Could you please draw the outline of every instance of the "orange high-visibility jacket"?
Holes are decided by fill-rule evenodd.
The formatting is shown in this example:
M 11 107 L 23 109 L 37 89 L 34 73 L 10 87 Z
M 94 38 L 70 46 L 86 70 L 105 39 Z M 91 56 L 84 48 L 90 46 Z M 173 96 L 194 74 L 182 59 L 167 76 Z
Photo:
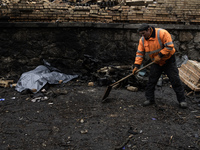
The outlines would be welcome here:
M 140 65 L 142 64 L 143 59 L 145 55 L 145 53 L 149 55 L 149 57 L 153 60 L 155 56 L 156 56 L 160 53 L 162 53 L 163 57 L 161 59 L 158 64 L 161 66 L 165 64 L 165 61 L 171 57 L 175 52 L 174 44 L 173 44 L 171 36 L 169 32 L 163 29 L 157 28 L 155 28 L 155 38 L 151 37 L 147 40 L 143 37 L 140 38 L 137 52 L 136 53 L 135 64 Z

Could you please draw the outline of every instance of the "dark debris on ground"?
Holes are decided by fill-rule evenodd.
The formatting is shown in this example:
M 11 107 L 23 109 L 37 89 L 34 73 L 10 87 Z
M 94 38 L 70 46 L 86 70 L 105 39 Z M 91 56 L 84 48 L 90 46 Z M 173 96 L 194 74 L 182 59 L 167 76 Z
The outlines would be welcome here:
M 132 92 L 123 87 L 119 87 L 112 90 L 106 102 L 102 104 L 102 98 L 107 86 L 100 86 L 96 83 L 92 86 L 88 86 L 86 82 L 72 81 L 65 84 L 57 85 L 51 85 L 39 94 L 25 93 L 23 94 L 18 92 L 13 88 L 0 88 L 0 98 L 6 99 L 0 102 L 0 149 L 7 149 L 12 150 L 16 149 L 25 150 L 23 149 L 36 150 L 48 149 L 55 150 L 112 150 L 117 149 L 134 150 L 149 149 L 158 150 L 163 149 L 168 150 L 187 149 L 200 150 L 200 108 L 199 103 L 200 99 L 198 93 L 187 96 L 188 109 L 180 109 L 174 92 L 167 83 L 161 87 L 156 87 L 155 96 L 156 94 L 156 104 L 148 107 L 143 107 L 142 104 L 145 99 L 144 92 L 140 90 L 136 92 Z

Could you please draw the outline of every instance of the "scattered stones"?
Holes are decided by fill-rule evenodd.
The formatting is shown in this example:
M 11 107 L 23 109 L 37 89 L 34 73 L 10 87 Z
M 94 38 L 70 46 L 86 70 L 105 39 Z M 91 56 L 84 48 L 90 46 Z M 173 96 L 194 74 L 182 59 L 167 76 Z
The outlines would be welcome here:
M 137 92 L 138 91 L 138 87 L 129 86 L 128 85 L 127 90 L 134 92 Z

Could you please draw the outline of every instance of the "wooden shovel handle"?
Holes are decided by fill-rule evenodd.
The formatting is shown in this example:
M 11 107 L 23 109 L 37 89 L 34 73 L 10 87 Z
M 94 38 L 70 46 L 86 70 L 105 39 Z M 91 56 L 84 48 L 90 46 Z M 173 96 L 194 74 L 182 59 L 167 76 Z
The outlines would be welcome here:
M 132 73 L 123 78 L 119 80 L 111 85 L 109 86 L 113 86 L 126 79 L 135 74 Z M 152 62 L 143 67 L 137 70 L 135 73 L 136 74 L 140 71 L 146 68 L 154 63 L 155 62 Z
M 119 80 L 111 85 L 109 86 L 113 86 L 122 81 L 133 75 L 133 73 L 130 74 L 123 78 Z
M 154 61 L 152 61 L 152 62 L 139 69 L 135 72 L 135 74 L 144 69 L 148 67 L 154 63 Z

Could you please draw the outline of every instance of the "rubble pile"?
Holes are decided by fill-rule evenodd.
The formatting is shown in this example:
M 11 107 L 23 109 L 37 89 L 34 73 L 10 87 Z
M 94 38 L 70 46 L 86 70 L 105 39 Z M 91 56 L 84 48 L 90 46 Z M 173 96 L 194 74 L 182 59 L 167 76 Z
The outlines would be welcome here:
M 82 72 L 84 72 L 80 77 L 80 79 L 85 81 L 88 82 L 88 86 L 94 86 L 95 84 L 99 86 L 107 86 L 116 82 L 128 75 L 132 73 L 133 66 L 131 65 L 109 65 L 102 67 L 99 68 L 100 65 L 97 65 L 101 62 L 98 60 L 91 57 L 93 56 L 85 55 L 85 58 L 83 62 L 83 68 Z M 140 72 L 136 75 L 129 78 L 115 85 L 114 88 L 126 88 L 131 91 L 137 91 L 139 88 L 139 90 L 144 89 L 148 80 L 148 76 L 149 70 L 147 69 L 145 70 Z
M 200 21 L 200 14 L 199 9 L 200 1 L 198 0 L 188 1 L 184 0 L 180 1 L 174 0 L 104 0 L 99 1 L 95 0 L 82 0 L 84 1 L 72 0 L 67 1 L 57 0 L 52 1 L 46 0 L 39 1 L 37 0 L 16 0 L 12 1 L 8 0 L 2 0 L 0 7 L 0 21 L 17 22 L 90 22 L 113 23 L 139 23 L 143 22 L 158 23 L 168 23 L 191 24 L 198 24 Z

